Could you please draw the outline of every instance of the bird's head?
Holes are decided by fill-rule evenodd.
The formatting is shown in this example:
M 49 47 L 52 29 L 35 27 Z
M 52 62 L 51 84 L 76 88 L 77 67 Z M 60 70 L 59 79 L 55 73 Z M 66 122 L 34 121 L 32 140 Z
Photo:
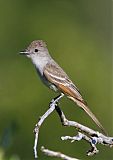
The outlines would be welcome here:
M 25 55 L 30 58 L 34 57 L 35 55 L 35 57 L 39 55 L 40 56 L 46 56 L 44 55 L 48 53 L 48 51 L 46 45 L 46 43 L 44 41 L 40 40 L 33 40 L 35 41 L 31 42 L 31 44 L 24 50 L 20 52 L 21 55 Z

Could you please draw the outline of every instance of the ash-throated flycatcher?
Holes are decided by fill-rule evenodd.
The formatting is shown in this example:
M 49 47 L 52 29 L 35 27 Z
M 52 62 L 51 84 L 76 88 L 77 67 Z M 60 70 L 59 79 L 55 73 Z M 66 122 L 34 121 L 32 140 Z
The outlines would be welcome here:
M 30 58 L 35 66 L 38 73 L 42 81 L 51 89 L 55 91 L 59 91 L 59 92 L 64 94 L 70 99 L 73 101 L 87 113 L 92 119 L 101 129 L 104 133 L 106 133 L 105 130 L 101 124 L 95 116 L 88 107 L 86 103 L 83 99 L 78 89 L 73 83 L 68 76 L 63 70 L 53 59 L 50 55 L 45 42 L 41 40 L 35 40 L 23 51 L 22 51 L 19 53 L 25 55 Z

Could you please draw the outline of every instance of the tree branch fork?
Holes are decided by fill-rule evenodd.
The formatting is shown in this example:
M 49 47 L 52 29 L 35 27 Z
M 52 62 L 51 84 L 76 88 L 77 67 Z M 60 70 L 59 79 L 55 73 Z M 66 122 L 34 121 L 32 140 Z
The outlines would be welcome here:
M 81 124 L 77 122 L 68 120 L 61 109 L 60 108 L 58 104 L 59 100 L 65 95 L 63 94 L 61 94 L 61 95 L 57 97 L 50 102 L 49 108 L 45 113 L 43 116 L 41 116 L 38 122 L 35 126 L 34 133 L 35 133 L 34 148 L 34 154 L 35 158 L 38 158 L 38 154 L 37 153 L 38 147 L 39 131 L 41 126 L 47 117 L 55 110 L 56 110 L 60 118 L 60 120 L 63 126 L 72 127 L 74 127 L 78 132 L 78 134 L 77 135 L 72 137 L 70 136 L 63 136 L 62 135 L 61 140 L 70 140 L 72 142 L 79 141 L 83 139 L 84 140 L 90 144 L 91 148 L 87 151 L 87 155 L 90 156 L 92 156 L 98 153 L 99 151 L 96 146 L 98 144 L 104 145 L 105 146 L 112 147 L 113 145 L 113 137 L 106 136 L 103 134 L 88 127 Z M 53 157 L 57 157 L 61 159 L 68 160 L 78 160 L 80 159 L 70 157 L 60 152 L 57 152 L 46 149 L 43 147 L 41 147 L 41 151 L 48 156 Z

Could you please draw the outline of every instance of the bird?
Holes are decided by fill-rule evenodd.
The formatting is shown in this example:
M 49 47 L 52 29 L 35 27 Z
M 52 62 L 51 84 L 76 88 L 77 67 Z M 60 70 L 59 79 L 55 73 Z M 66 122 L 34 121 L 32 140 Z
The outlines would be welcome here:
M 33 63 L 40 78 L 45 85 L 51 89 L 56 92 L 63 93 L 63 94 L 74 102 L 87 113 L 90 117 L 95 123 L 103 132 L 105 135 L 106 133 L 106 132 L 103 126 L 89 108 L 86 102 L 83 98 L 79 90 L 69 77 L 65 72 L 57 63 L 51 56 L 47 47 L 47 44 L 42 40 L 35 40 L 31 42 L 27 48 L 22 51 L 18 52 L 22 55 L 24 55 L 31 59 L 32 63 Z

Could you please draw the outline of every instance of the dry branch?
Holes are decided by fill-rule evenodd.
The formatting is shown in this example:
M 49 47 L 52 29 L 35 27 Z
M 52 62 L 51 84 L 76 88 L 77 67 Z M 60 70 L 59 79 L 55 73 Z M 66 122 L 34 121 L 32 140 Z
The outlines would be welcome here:
M 83 139 L 87 141 L 89 144 L 90 142 L 91 148 L 88 152 L 87 150 L 87 155 L 90 156 L 91 156 L 98 153 L 99 151 L 96 147 L 97 144 L 100 144 L 105 145 L 111 147 L 113 146 L 113 137 L 109 137 L 104 135 L 101 133 L 97 131 L 95 131 L 92 129 L 74 121 L 69 121 L 65 116 L 63 112 L 59 107 L 57 104 L 56 107 L 55 107 L 58 114 L 62 123 L 62 125 L 69 127 L 75 127 L 77 129 L 78 133 L 77 135 L 73 137 L 67 136 L 62 136 L 61 139 L 64 140 L 71 140 L 71 142 L 78 141 L 82 140 Z
M 35 126 L 34 132 L 35 134 L 34 149 L 34 154 L 35 158 L 38 158 L 37 149 L 38 144 L 39 132 L 40 127 L 44 121 L 55 109 L 55 107 L 60 99 L 65 95 L 63 94 L 61 94 L 61 95 L 55 98 L 56 99 L 52 99 L 52 102 L 51 100 L 49 107 L 50 105 L 50 107 L 42 117 L 41 116 L 38 122 Z
M 111 147 L 113 146 L 113 137 L 111 137 L 105 136 L 105 135 L 88 127 L 74 121 L 69 121 L 65 116 L 63 112 L 58 105 L 58 101 L 65 95 L 63 94 L 61 94 L 61 95 L 52 100 L 50 104 L 50 107 L 46 112 L 39 120 L 35 127 L 34 131 L 35 135 L 34 150 L 34 154 L 36 159 L 38 157 L 37 152 L 38 139 L 39 135 L 39 131 L 40 127 L 46 118 L 56 109 L 57 112 L 60 118 L 62 125 L 69 127 L 73 127 L 77 129 L 78 133 L 77 135 L 72 137 L 70 136 L 62 136 L 61 139 L 64 140 L 71 140 L 71 142 L 78 141 L 82 140 L 83 139 L 87 141 L 91 145 L 91 149 L 89 151 L 88 149 L 87 155 L 90 156 L 91 156 L 98 153 L 99 151 L 96 147 L 97 144 L 100 144 Z M 54 155 L 52 156 L 58 157 L 63 159 L 63 155 L 64 157 L 67 155 L 61 154 L 61 153 L 48 150 L 49 149 L 42 148 L 41 150 L 49 156 Z M 78 160 L 74 158 L 70 158 L 72 159 L 67 159 L 68 160 Z M 66 157 L 65 159 L 66 160 Z
M 64 160 L 78 160 L 80 159 L 70 157 L 60 152 L 52 151 L 48 149 L 45 149 L 42 145 L 41 150 L 45 155 L 52 157 L 55 157 L 60 158 Z

